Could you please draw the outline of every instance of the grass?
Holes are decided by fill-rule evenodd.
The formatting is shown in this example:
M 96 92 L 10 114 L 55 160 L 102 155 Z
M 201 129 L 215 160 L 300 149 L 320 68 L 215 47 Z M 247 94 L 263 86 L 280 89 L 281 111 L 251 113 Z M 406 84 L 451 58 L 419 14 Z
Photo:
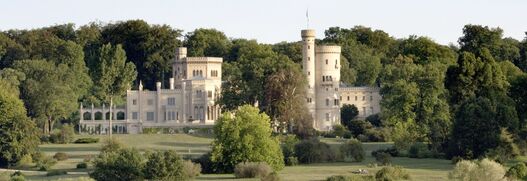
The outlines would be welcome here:
M 127 147 L 133 147 L 142 151 L 149 150 L 161 150 L 174 149 L 185 158 L 192 157 L 196 157 L 210 150 L 210 144 L 212 140 L 210 137 L 181 134 L 168 135 L 166 134 L 139 134 L 137 135 L 112 135 L 118 139 Z M 313 164 L 288 167 L 278 173 L 283 180 L 323 180 L 332 175 L 351 175 L 353 170 L 364 169 L 368 170 L 371 175 L 383 167 L 376 167 L 370 168 L 366 165 L 370 163 L 375 163 L 375 159 L 371 157 L 370 152 L 377 149 L 391 147 L 393 143 L 364 143 L 363 147 L 367 154 L 365 161 L 358 163 L 352 163 L 342 162 Z M 54 180 L 66 178 L 74 179 L 80 177 L 88 177 L 84 174 L 91 169 L 76 169 L 76 164 L 83 161 L 86 156 L 98 154 L 101 143 L 94 144 L 45 144 L 39 146 L 39 150 L 51 156 L 57 152 L 64 152 L 68 154 L 70 158 L 64 161 L 60 161 L 50 169 L 55 170 L 64 170 L 70 172 L 80 172 L 79 175 L 64 175 L 48 177 L 38 173 L 29 173 L 25 175 L 28 180 Z M 447 180 L 448 172 L 454 167 L 449 160 L 431 159 L 393 158 L 392 160 L 393 164 L 403 166 L 411 175 L 414 180 Z M 231 174 L 208 174 L 199 176 L 196 180 L 259 180 L 257 179 L 237 179 Z M 343 141 L 338 139 L 329 139 L 323 138 L 321 140 L 329 144 L 333 149 L 337 149 Z M 101 142 L 107 137 L 105 136 L 97 136 L 79 135 L 78 138 L 85 137 L 93 137 L 100 138 Z

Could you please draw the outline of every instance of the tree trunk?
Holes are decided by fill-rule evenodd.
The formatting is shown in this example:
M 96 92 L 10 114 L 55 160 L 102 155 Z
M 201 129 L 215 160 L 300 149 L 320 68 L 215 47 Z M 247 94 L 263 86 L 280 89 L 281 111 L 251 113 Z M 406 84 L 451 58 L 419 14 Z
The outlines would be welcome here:
M 109 123 L 108 134 L 111 139 L 112 136 L 112 117 L 113 113 L 112 111 L 113 103 L 113 99 L 114 98 L 110 97 L 110 107 L 109 112 L 110 110 L 109 119 Z

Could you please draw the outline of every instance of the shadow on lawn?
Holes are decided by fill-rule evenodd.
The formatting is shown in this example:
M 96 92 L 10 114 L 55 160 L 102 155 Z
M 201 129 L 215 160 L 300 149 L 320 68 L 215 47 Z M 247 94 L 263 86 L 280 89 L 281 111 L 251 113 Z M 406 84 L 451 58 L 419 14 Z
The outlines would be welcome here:
M 210 144 L 208 143 L 182 143 L 166 142 L 157 142 L 156 145 L 166 146 L 181 147 L 210 147 Z

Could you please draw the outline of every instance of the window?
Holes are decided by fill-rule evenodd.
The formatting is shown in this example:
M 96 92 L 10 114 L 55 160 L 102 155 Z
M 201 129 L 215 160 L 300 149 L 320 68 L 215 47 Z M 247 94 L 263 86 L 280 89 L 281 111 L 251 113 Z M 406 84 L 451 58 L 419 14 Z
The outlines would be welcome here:
M 308 75 L 310 75 L 310 72 L 308 70 Z
M 370 96 L 370 101 L 374 100 L 373 99 L 373 96 Z
M 196 97 L 202 97 L 202 91 L 201 90 L 197 90 L 196 93 Z
M 310 57 L 307 57 L 307 60 L 310 61 Z
M 310 49 L 310 45 L 308 45 L 308 49 Z
M 176 116 L 176 113 L 173 111 L 169 111 L 165 113 L 165 120 L 175 120 Z
M 373 107 L 370 107 L 370 110 L 369 115 L 372 115 L 373 113 Z
M 218 71 L 216 70 L 211 70 L 211 77 L 218 77 Z
M 362 100 L 365 101 L 365 96 L 364 97 L 363 95 Z
M 153 121 L 154 119 L 154 112 L 147 112 L 147 121 Z
M 335 91 L 338 91 L 338 88 L 335 88 Z
M 210 98 L 212 98 L 212 94 L 213 96 L 212 91 L 208 91 L 207 93 L 207 97 Z
M 350 96 L 347 96 L 347 100 L 350 101 Z
M 133 105 L 137 105 L 137 100 L 135 99 L 133 99 L 132 102 Z
M 153 99 L 148 99 L 147 104 L 149 105 L 153 105 Z
M 326 121 L 330 121 L 330 113 L 326 113 Z
M 336 99 L 334 101 L 334 105 L 337 106 L 339 101 L 340 100 Z
M 363 114 L 365 117 L 366 113 L 366 107 L 362 107 L 363 111 Z
M 322 78 L 323 82 L 325 82 L 326 78 L 325 80 L 325 76 L 322 76 L 323 80 Z
M 171 97 L 169 98 L 168 99 L 168 103 L 166 104 L 171 105 L 173 105 L 171 106 L 175 105 L 175 98 Z
M 325 62 L 327 66 L 328 63 L 328 59 L 327 58 Z
M 355 96 L 355 101 L 357 101 L 357 96 Z
M 312 102 L 312 98 L 307 98 L 307 102 L 310 103 Z
M 132 120 L 138 120 L 138 112 L 132 112 Z
M 326 99 L 326 106 L 329 106 L 329 99 Z

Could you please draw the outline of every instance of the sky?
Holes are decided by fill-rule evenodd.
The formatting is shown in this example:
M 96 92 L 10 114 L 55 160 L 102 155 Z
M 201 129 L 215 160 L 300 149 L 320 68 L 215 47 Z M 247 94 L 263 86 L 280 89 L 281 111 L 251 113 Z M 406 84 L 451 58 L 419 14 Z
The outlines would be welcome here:
M 365 0 L 267 0 L 263 1 L 241 0 L 189 0 L 183 1 L 165 0 L 24 0 L 0 0 L 0 30 L 17 29 L 29 29 L 67 23 L 74 23 L 77 27 L 94 21 L 109 23 L 133 19 L 142 19 L 151 24 L 167 24 L 174 28 L 181 29 L 186 33 L 197 28 L 214 28 L 224 32 L 229 38 L 241 38 L 254 39 L 264 43 L 275 43 L 283 41 L 298 41 L 300 37 L 300 30 L 308 28 L 317 30 L 317 38 L 324 38 L 324 30 L 330 27 L 352 28 L 357 25 L 361 25 L 384 31 L 397 38 L 404 38 L 410 35 L 426 36 L 442 44 L 457 43 L 458 38 L 462 35 L 462 27 L 467 24 L 477 24 L 503 28 L 505 37 L 510 37 L 520 40 L 524 39 L 527 28 L 527 0 L 521 0 Z M 309 14 L 309 24 L 307 23 L 306 10 Z

